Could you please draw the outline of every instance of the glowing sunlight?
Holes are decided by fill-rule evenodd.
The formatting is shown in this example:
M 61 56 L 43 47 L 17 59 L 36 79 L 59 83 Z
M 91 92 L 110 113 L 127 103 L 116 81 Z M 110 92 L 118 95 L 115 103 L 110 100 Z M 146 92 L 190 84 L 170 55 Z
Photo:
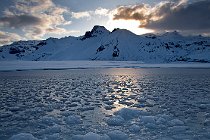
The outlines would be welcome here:
M 154 31 L 152 30 L 151 30 L 143 28 L 139 28 L 139 21 L 133 20 L 109 20 L 107 24 L 107 30 L 108 28 L 111 32 L 114 28 L 126 29 L 129 30 L 134 33 L 138 35 L 144 34 L 146 33 L 150 33 Z

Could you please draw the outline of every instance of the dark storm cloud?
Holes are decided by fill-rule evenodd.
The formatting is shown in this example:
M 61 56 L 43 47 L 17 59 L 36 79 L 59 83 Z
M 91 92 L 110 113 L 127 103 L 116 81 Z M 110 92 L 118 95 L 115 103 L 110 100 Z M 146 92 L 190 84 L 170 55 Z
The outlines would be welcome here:
M 42 24 L 42 20 L 39 18 L 35 16 L 31 15 L 11 15 L 13 16 L 8 16 L 0 18 L 0 25 L 14 28 L 19 28 L 29 26 L 38 25 Z
M 147 28 L 159 30 L 206 30 L 204 29 L 209 30 L 210 28 L 210 1 L 208 0 L 201 0 L 203 1 L 191 2 L 181 1 L 173 2 L 175 1 L 167 2 L 163 3 L 163 2 L 158 4 L 153 7 L 145 5 L 141 5 L 130 7 L 120 7 L 117 9 L 117 13 L 115 14 L 113 19 L 117 20 L 120 19 L 130 20 L 131 19 L 135 20 L 139 20 L 141 25 L 140 26 Z
M 181 5 L 174 9 L 170 9 L 168 13 L 161 19 L 156 21 L 152 21 L 146 26 L 149 28 L 153 28 L 175 30 L 199 30 L 210 29 L 210 1 L 199 1 L 201 2 L 197 2 L 187 5 Z

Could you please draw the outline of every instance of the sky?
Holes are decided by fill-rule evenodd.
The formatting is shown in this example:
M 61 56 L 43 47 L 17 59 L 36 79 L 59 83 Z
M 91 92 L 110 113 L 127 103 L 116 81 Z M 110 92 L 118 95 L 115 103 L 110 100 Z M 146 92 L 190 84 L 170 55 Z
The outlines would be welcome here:
M 50 37 L 54 37 L 59 38 L 67 36 L 80 36 L 85 34 L 85 32 L 92 29 L 94 25 L 99 25 L 104 26 L 111 31 L 115 28 L 127 29 L 139 35 L 147 33 L 171 31 L 178 31 L 184 34 L 193 34 L 210 35 L 210 0 L 137 0 L 1 0 L 0 9 L 0 46 L 21 40 L 35 40 L 46 39 Z

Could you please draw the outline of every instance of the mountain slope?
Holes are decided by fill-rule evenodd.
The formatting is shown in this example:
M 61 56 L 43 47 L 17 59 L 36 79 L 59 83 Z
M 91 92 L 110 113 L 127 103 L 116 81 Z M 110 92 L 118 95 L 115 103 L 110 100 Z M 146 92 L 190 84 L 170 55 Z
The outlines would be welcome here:
M 141 61 L 147 63 L 166 63 L 178 61 L 197 62 L 210 62 L 210 38 L 199 36 L 190 36 L 186 37 L 181 35 L 177 32 L 169 32 L 162 35 L 148 34 L 138 36 L 127 30 L 123 29 L 116 29 L 111 32 L 102 26 L 94 26 L 93 30 L 86 32 L 85 36 L 75 37 L 67 37 L 59 39 L 54 38 L 50 38 L 46 40 L 38 41 L 21 41 L 13 43 L 14 44 L 4 46 L 0 48 L 0 60 L 30 60 L 35 61 L 58 60 L 116 60 L 137 61 Z

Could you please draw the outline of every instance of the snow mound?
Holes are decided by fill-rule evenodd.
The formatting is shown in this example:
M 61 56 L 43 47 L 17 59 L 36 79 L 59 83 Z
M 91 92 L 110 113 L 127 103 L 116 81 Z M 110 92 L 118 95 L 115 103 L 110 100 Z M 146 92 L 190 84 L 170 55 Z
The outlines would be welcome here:
M 55 126 L 51 126 L 45 129 L 40 132 L 42 134 L 54 134 L 62 132 L 61 131 L 61 127 L 58 125 L 53 125 Z
M 82 120 L 80 116 L 76 115 L 71 115 L 65 118 L 65 122 L 69 125 L 75 125 L 83 123 L 82 122 Z
M 171 132 L 177 134 L 178 133 L 182 133 L 180 132 L 184 133 L 186 130 L 190 129 L 186 126 L 172 126 L 174 127 L 170 127 L 169 130 Z
M 126 120 L 130 120 L 138 117 L 141 115 L 145 115 L 149 113 L 141 110 L 138 110 L 126 108 L 122 108 L 122 109 L 114 113 L 115 115 L 119 115 L 120 116 Z
M 210 119 L 206 119 L 204 122 L 204 126 L 210 126 Z
M 123 118 L 120 116 L 114 116 L 112 117 L 107 120 L 107 124 L 111 126 L 118 126 L 123 125 L 124 121 L 125 122 L 124 118 Z
M 61 138 L 59 133 L 54 133 L 56 134 L 46 136 L 44 140 L 61 140 L 63 138 Z
M 149 123 L 154 124 L 156 124 L 156 117 L 154 116 L 141 116 L 140 119 L 141 122 L 145 124 Z
M 76 135 L 72 137 L 72 140 L 112 140 L 108 137 L 110 136 L 105 135 L 101 136 L 95 133 L 91 132 L 88 133 L 84 135 Z
M 32 135 L 33 134 L 26 133 L 19 133 L 21 134 L 14 135 L 8 140 L 39 140 Z
M 178 119 L 174 119 L 169 122 L 169 123 L 171 126 L 175 126 L 184 125 L 184 122 Z
M 128 140 L 128 135 L 123 132 L 118 130 L 115 130 L 110 132 L 109 131 L 108 135 L 111 139 L 112 140 Z
M 141 129 L 140 126 L 139 126 L 135 124 L 134 123 L 131 127 L 130 125 L 129 131 L 133 133 L 138 133 L 140 130 Z
M 40 120 L 41 123 L 46 125 L 51 126 L 58 123 L 58 120 L 56 118 L 47 116 L 45 116 L 41 119 Z

